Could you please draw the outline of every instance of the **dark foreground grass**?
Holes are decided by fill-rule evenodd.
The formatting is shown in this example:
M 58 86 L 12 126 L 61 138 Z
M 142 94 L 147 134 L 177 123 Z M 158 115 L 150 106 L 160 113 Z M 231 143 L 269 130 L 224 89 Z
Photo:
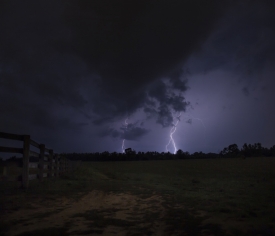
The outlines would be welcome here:
M 53 199 L 63 195 L 78 199 L 89 191 L 96 189 L 112 193 L 127 192 L 146 198 L 152 195 L 161 195 L 166 201 L 162 203 L 166 210 L 166 216 L 159 219 L 166 224 L 165 232 L 167 235 L 174 234 L 179 235 L 183 234 L 192 235 L 244 235 L 274 235 L 275 228 L 275 158 L 253 158 L 249 159 L 226 159 L 192 160 L 152 161 L 128 162 L 86 162 L 74 173 L 58 179 L 47 180 L 42 183 L 32 182 L 29 189 L 24 193 L 20 189 L 1 187 L 4 193 L 1 197 L 2 210 L 17 210 L 28 207 L 28 201 L 41 195 L 45 199 Z M 106 225 L 111 225 L 130 227 L 132 222 L 124 221 L 102 217 L 100 212 L 90 211 L 81 215 L 88 219 L 97 218 L 96 224 L 100 224 L 99 231 Z M 66 233 L 63 228 L 51 228 L 52 232 L 62 235 Z M 7 225 L 0 225 L 0 231 L 8 231 Z M 145 221 L 150 221 L 151 216 L 149 212 Z M 149 229 L 143 231 L 149 233 Z
M 201 223 L 205 222 L 206 231 L 211 231 L 209 227 L 217 233 L 221 231 L 221 227 L 226 229 L 233 234 L 239 230 L 246 229 L 259 234 L 259 230 L 264 235 L 272 235 L 271 232 L 274 232 L 275 218 L 275 158 L 253 158 L 249 159 L 228 159 L 194 160 L 160 161 L 126 162 L 89 163 L 81 173 L 76 173 L 79 177 L 90 176 L 85 174 L 92 170 L 91 179 L 96 178 L 100 175 L 102 179 L 106 179 L 112 182 L 112 187 L 105 185 L 105 190 L 118 191 L 127 191 L 145 196 L 154 192 L 161 195 L 166 198 L 167 209 L 169 209 L 170 214 L 166 219 L 172 223 L 171 227 L 180 226 L 173 218 L 173 215 L 177 215 L 179 210 L 175 206 L 178 204 L 185 206 L 185 210 L 188 209 L 189 219 L 198 212 L 204 211 L 204 217 L 196 217 L 190 225 L 194 224 L 194 229 Z M 197 223 L 196 219 L 201 219 Z

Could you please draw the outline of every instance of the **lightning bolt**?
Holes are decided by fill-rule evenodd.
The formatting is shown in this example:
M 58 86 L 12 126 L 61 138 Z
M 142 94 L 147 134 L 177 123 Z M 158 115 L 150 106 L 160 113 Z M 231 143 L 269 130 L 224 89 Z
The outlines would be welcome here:
M 168 147 L 170 144 L 171 143 L 172 143 L 174 150 L 174 154 L 176 154 L 177 150 L 177 148 L 175 142 L 173 138 L 173 134 L 176 132 L 177 126 L 180 120 L 181 114 L 181 113 L 175 118 L 177 119 L 175 123 L 176 124 L 172 124 L 172 127 L 170 131 L 170 136 L 169 134 L 170 138 L 169 141 L 166 146 L 166 150 L 168 153 Z
M 128 124 L 128 118 L 126 118 L 124 122 L 124 128 L 125 126 L 124 133 L 125 135 L 125 130 L 127 130 Z M 122 153 L 125 153 L 125 137 L 122 142 Z

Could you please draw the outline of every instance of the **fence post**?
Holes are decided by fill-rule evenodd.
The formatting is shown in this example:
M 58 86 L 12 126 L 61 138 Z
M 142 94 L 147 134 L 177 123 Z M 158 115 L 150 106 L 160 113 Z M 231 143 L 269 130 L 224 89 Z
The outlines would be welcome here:
M 27 189 L 29 185 L 29 162 L 30 144 L 30 135 L 24 135 L 23 138 L 23 161 L 22 178 L 22 188 Z
M 55 176 L 58 177 L 59 177 L 59 155 L 57 154 L 55 154 Z
M 44 158 L 45 150 L 45 146 L 44 144 L 40 144 L 39 146 L 40 150 L 39 161 L 39 180 L 41 181 L 43 180 L 44 164 Z
M 53 149 L 49 150 L 49 161 L 48 159 L 49 163 L 50 175 L 48 176 L 53 177 L 53 150 L 51 150 Z

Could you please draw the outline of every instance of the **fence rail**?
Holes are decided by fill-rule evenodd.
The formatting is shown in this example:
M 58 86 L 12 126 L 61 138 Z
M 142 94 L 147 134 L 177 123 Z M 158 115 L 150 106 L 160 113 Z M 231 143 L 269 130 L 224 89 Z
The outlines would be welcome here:
M 41 181 L 45 178 L 59 177 L 61 175 L 66 172 L 71 171 L 76 168 L 79 164 L 79 162 L 69 160 L 59 155 L 54 153 L 52 149 L 46 148 L 44 144 L 40 144 L 30 138 L 30 135 L 20 135 L 0 132 L 0 138 L 21 141 L 23 141 L 23 148 L 8 147 L 0 146 L 0 152 L 9 153 L 18 153 L 23 154 L 22 163 L 21 162 L 22 171 L 21 175 L 16 178 L 21 181 L 22 188 L 28 188 L 30 180 L 38 179 Z M 38 158 L 38 162 L 32 162 L 29 160 L 33 157 Z M 31 151 L 31 147 L 39 148 L 39 152 Z M 37 174 L 30 174 L 30 170 L 36 170 Z M 2 174 L 7 175 L 6 170 L 4 170 Z

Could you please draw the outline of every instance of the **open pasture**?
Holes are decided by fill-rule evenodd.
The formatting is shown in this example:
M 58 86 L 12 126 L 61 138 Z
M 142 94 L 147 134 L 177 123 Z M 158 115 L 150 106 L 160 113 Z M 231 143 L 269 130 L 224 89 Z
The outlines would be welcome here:
M 71 174 L 66 175 L 59 179 L 48 180 L 41 183 L 35 180 L 30 183 L 30 187 L 26 192 L 1 183 L 1 224 L 0 233 L 6 235 L 275 235 L 275 158 L 259 158 L 242 159 L 238 158 L 195 160 L 148 161 L 126 162 L 83 162 L 81 167 Z

